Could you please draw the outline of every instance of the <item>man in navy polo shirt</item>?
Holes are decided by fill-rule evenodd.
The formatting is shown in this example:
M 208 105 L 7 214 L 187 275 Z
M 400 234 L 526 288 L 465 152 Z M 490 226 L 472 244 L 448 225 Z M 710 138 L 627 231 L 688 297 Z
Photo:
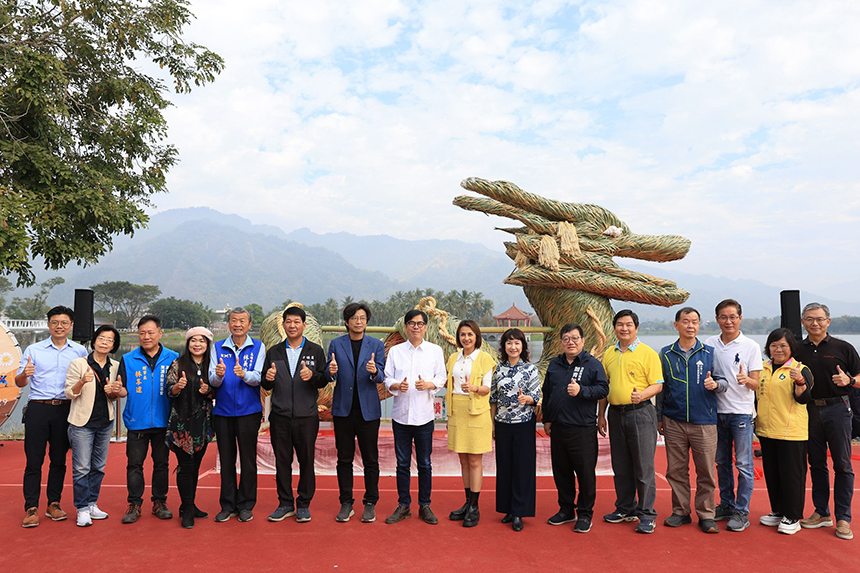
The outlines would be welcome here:
M 262 416 L 262 404 L 260 398 L 260 382 L 266 351 L 262 342 L 248 336 L 252 323 L 250 314 L 244 307 L 238 307 L 229 312 L 228 321 L 231 336 L 224 340 L 216 342 L 210 359 L 209 376 L 211 386 L 217 388 L 213 413 L 213 424 L 216 435 L 221 468 L 220 512 L 215 517 L 215 522 L 224 522 L 236 515 L 242 523 L 252 520 L 257 492 L 257 469 L 256 456 L 257 438 Z M 237 448 L 241 470 L 241 481 L 237 482 L 236 467 Z

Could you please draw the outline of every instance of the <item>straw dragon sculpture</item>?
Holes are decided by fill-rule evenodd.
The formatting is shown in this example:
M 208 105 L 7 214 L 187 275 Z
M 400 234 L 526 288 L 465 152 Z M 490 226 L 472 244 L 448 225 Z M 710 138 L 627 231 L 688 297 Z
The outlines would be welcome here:
M 617 256 L 664 262 L 683 258 L 689 250 L 690 240 L 676 235 L 655 236 L 634 234 L 614 213 L 596 205 L 555 201 L 524 191 L 512 183 L 469 178 L 460 183 L 462 187 L 484 197 L 457 196 L 452 203 L 461 208 L 514 219 L 526 226 L 500 229 L 512 235 L 517 240 L 505 243 L 507 254 L 514 261 L 516 269 L 503 282 L 521 286 L 543 325 L 557 329 L 570 321 L 582 325 L 592 354 L 599 357 L 613 340 L 611 299 L 666 306 L 683 303 L 690 294 L 671 281 L 621 268 L 612 259 Z M 446 357 L 456 351 L 454 335 L 459 320 L 436 308 L 436 301 L 428 296 L 416 307 L 428 313 L 429 321 L 426 338 L 442 347 Z M 286 338 L 281 322 L 281 312 L 266 317 L 261 328 L 261 338 L 268 348 Z M 551 358 L 561 352 L 559 337 L 550 335 L 545 338 L 542 356 L 538 364 L 542 372 Z M 329 419 L 334 386 L 332 382 L 320 391 L 318 406 L 321 419 Z M 322 330 L 316 319 L 308 315 L 305 336 L 311 341 L 322 344 Z M 386 350 L 406 339 L 402 317 L 394 326 L 396 331 L 385 339 Z M 380 399 L 390 395 L 380 386 Z

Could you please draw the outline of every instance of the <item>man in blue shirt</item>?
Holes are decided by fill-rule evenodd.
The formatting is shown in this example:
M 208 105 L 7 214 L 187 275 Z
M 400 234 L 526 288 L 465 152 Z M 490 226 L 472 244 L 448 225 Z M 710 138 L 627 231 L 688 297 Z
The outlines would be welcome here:
M 127 471 L 128 507 L 121 523 L 135 523 L 140 516 L 145 485 L 143 466 L 150 446 L 153 465 L 151 490 L 152 514 L 161 519 L 172 519 L 172 513 L 167 507 L 169 452 L 165 437 L 168 424 L 170 405 L 166 390 L 167 370 L 179 354 L 159 344 L 163 333 L 160 319 L 153 315 L 145 315 L 138 322 L 139 347 L 123 355 L 118 374 L 127 393 L 127 397 L 123 413 L 123 421 L 127 429 Z
M 65 382 L 67 366 L 74 359 L 88 356 L 84 347 L 67 339 L 73 328 L 74 310 L 64 306 L 58 306 L 51 309 L 47 314 L 50 337 L 27 347 L 24 352 L 15 380 L 17 387 L 23 387 L 30 383 L 29 399 L 23 418 L 25 429 L 24 445 L 26 460 L 23 482 L 25 516 L 22 527 L 34 527 L 39 525 L 38 506 L 41 490 L 41 472 L 46 450 L 49 445 L 50 466 L 46 490 L 48 504 L 46 515 L 55 521 L 66 520 L 67 514 L 59 507 L 66 467 L 66 458 L 69 448 L 67 419 L 70 411 L 70 401 L 65 395 Z

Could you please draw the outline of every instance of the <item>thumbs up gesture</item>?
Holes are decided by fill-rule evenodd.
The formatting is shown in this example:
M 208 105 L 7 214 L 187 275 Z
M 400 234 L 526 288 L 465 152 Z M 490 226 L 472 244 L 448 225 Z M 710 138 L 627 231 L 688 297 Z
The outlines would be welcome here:
M 423 380 L 423 379 L 420 374 L 415 384 L 416 389 L 420 391 L 426 390 L 430 389 L 431 384 Z
M 27 364 L 26 365 L 23 371 L 23 374 L 28 377 L 32 377 L 34 373 L 35 369 L 32 361 L 32 357 L 28 356 Z
M 312 376 L 312 372 L 306 365 L 304 361 L 301 362 L 300 377 L 301 379 L 306 382 L 310 380 Z
M 631 403 L 634 404 L 638 404 L 643 401 L 642 400 L 642 396 L 638 388 L 634 388 L 633 392 L 631 394 Z
M 216 366 L 216 371 L 215 369 L 216 374 L 219 378 L 223 378 L 226 372 L 226 366 L 223 360 L 223 358 L 219 358 L 219 362 Z
M 377 375 L 378 370 L 375 361 L 375 353 L 371 353 L 371 357 L 366 366 L 367 371 L 373 376 Z
M 805 381 L 800 369 L 800 368 L 795 367 L 790 369 L 790 378 L 794 381 L 796 385 L 801 385 L 805 384 Z
M 242 367 L 237 360 L 237 361 L 234 367 L 233 371 L 236 376 L 241 379 L 244 379 L 245 375 L 245 371 Z
M 718 386 L 717 382 L 713 379 L 710 371 L 708 371 L 705 378 L 704 383 L 704 387 L 708 390 L 715 390 Z
M 406 377 L 405 376 L 399 386 L 400 393 L 407 392 L 409 388 L 409 384 Z
M 209 392 L 209 385 L 202 380 L 201 379 L 200 384 L 200 385 L 198 390 L 200 394 L 204 394 L 204 395 Z
M 181 377 L 178 380 L 174 385 L 172 391 L 173 395 L 178 395 L 187 385 L 187 379 L 186 374 L 183 370 Z
M 572 376 L 570 383 L 567 387 L 567 391 L 569 395 L 573 397 L 577 396 L 581 389 L 581 387 Z
M 338 370 L 338 367 L 335 355 L 333 352 L 331 355 L 331 360 L 329 364 L 329 374 L 333 377 L 337 374 Z
M 464 377 L 464 381 L 461 385 L 461 387 L 462 391 L 468 393 L 472 391 L 471 388 L 468 375 Z M 420 388 L 418 389 L 422 389 L 424 388 Z M 420 375 L 419 378 L 420 380 Z
M 519 404 L 524 405 L 528 404 L 531 398 L 530 396 L 524 394 L 522 388 L 519 388 L 518 401 Z
M 106 385 L 106 391 L 109 385 L 110 388 L 109 393 L 114 394 L 118 394 L 122 389 L 122 385 L 121 376 L 118 374 L 116 380 L 111 384 Z
M 832 378 L 833 382 L 838 386 L 842 387 L 847 386 L 852 382 L 851 377 L 842 370 L 841 366 L 837 365 L 837 369 L 838 373 L 833 375 Z
M 270 382 L 274 381 L 276 376 L 276 366 L 274 362 L 271 363 L 271 368 L 267 371 L 266 376 L 266 380 Z
M 91 368 L 88 367 L 81 379 L 84 384 L 90 383 L 93 382 L 94 378 L 94 374 Z
M 744 373 L 744 368 L 742 363 L 739 368 L 739 371 L 736 377 L 739 385 L 748 385 L 751 379 Z

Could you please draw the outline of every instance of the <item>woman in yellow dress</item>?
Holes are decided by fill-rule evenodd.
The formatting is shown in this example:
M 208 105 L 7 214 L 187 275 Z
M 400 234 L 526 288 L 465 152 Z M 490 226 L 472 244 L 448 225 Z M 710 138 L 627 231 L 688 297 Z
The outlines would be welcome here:
M 477 526 L 480 516 L 478 506 L 483 474 L 482 455 L 492 450 L 492 423 L 489 397 L 493 372 L 497 363 L 490 355 L 480 349 L 482 345 L 480 328 L 474 321 L 464 320 L 457 326 L 456 343 L 460 350 L 449 358 L 447 365 L 448 449 L 458 453 L 466 496 L 466 503 L 460 508 L 450 513 L 449 518 L 454 521 L 463 521 L 464 528 Z

